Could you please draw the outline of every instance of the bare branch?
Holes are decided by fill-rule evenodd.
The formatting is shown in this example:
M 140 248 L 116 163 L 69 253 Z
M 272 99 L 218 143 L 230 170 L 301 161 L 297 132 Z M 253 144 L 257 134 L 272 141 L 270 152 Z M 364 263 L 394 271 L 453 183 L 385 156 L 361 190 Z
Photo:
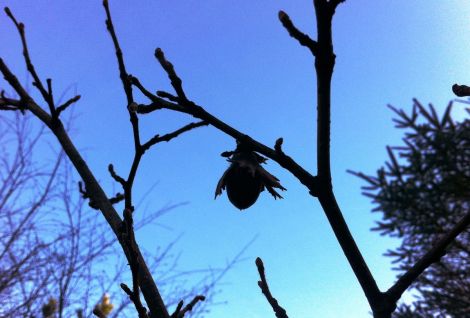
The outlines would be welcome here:
M 177 130 L 173 132 L 166 134 L 162 136 L 158 135 L 156 135 L 144 144 L 143 143 L 142 148 L 144 152 L 150 148 L 152 146 L 158 143 L 163 141 L 168 142 L 173 139 L 186 132 L 199 127 L 206 126 L 208 125 L 208 123 L 204 121 L 199 121 L 201 122 L 195 122 L 188 124 Z
M 7 81 L 20 97 L 19 103 L 26 109 L 30 110 L 35 115 L 43 122 L 49 127 L 51 127 L 52 120 L 50 115 L 45 112 L 38 104 L 36 104 L 27 92 L 20 83 L 16 76 L 12 73 L 8 67 L 0 57 L 0 71 L 3 75 L 5 80 Z
M 0 110 L 10 110 L 14 111 L 19 110 L 23 112 L 24 112 L 24 108 L 23 103 L 19 100 L 12 99 L 8 98 L 4 95 L 4 91 L 1 92 L 0 101 Z
M 192 311 L 193 307 L 200 301 L 204 301 L 205 297 L 201 295 L 196 295 L 191 302 L 187 304 L 183 309 L 182 307 L 184 303 L 182 299 L 178 304 L 177 307 L 174 312 L 170 317 L 173 318 L 183 318 L 187 312 Z
M 468 213 L 446 234 L 424 255 L 403 275 L 398 280 L 386 293 L 388 295 L 396 302 L 401 296 L 411 285 L 422 272 L 435 262 L 439 261 L 446 253 L 446 248 L 454 241 L 457 236 L 467 229 L 470 224 L 470 213 Z
M 282 146 L 283 142 L 283 138 L 281 137 L 276 140 L 274 148 L 276 152 L 281 153 L 283 153 Z
M 123 187 L 124 189 L 126 186 L 126 181 L 120 176 L 115 172 L 114 168 L 115 167 L 111 164 L 108 165 L 108 170 L 110 173 L 113 179 L 121 184 Z
M 134 307 L 135 306 L 139 316 L 139 318 L 148 318 L 147 310 L 142 304 L 140 301 L 140 298 L 136 298 L 133 292 L 132 291 L 126 284 L 122 283 L 121 282 L 120 286 L 123 291 L 128 295 L 130 300 L 134 303 Z
M 181 102 L 179 101 L 181 100 L 177 97 L 165 91 L 163 91 L 159 90 L 158 92 L 157 90 L 157 95 L 160 97 L 167 99 L 170 101 L 177 103 Z
M 277 318 L 288 318 L 288 316 L 286 310 L 280 306 L 278 302 L 272 295 L 269 288 L 266 278 L 264 265 L 261 259 L 262 258 L 257 257 L 256 260 L 256 264 L 260 277 L 261 281 L 258 281 L 258 285 L 275 313 Z
M 281 10 L 278 14 L 279 19 L 284 27 L 288 32 L 290 36 L 294 38 L 303 46 L 307 47 L 311 51 L 313 55 L 317 54 L 318 47 L 318 43 L 310 38 L 309 36 L 303 33 L 295 27 L 288 14 Z
M 155 56 L 160 63 L 163 68 L 167 73 L 173 87 L 178 96 L 181 100 L 182 103 L 185 103 L 189 101 L 186 96 L 182 87 L 182 81 L 177 75 L 175 71 L 172 63 L 167 60 L 166 59 L 163 52 L 159 47 L 155 51 Z
M 184 302 L 182 299 L 177 305 L 177 306 L 173 314 L 171 314 L 170 318 L 177 318 L 179 313 L 180 313 L 181 310 L 184 303 Z
M 461 97 L 463 97 L 470 96 L 470 86 L 454 84 L 452 87 L 452 90 L 456 96 Z
M 56 111 L 58 117 L 61 113 L 61 112 L 66 110 L 69 106 L 78 101 L 81 97 L 80 95 L 77 95 L 71 98 L 67 101 L 61 105 L 57 107 Z
M 12 21 L 16 27 L 16 28 L 19 33 L 21 40 L 23 48 L 23 54 L 27 68 L 34 80 L 33 85 L 37 87 L 43 98 L 49 106 L 52 115 L 55 112 L 52 97 L 52 90 L 50 89 L 51 94 L 45 89 L 43 84 L 39 77 L 31 60 L 27 44 L 25 33 L 25 27 L 23 23 L 18 22 L 8 7 L 5 7 L 5 11 L 7 15 Z M 48 84 L 50 88 L 50 83 L 48 80 Z
M 93 310 L 93 313 L 96 317 L 101 318 L 107 318 L 105 314 L 98 308 L 95 307 Z
M 120 47 L 119 42 L 115 30 L 112 20 L 108 0 L 103 0 L 103 6 L 105 10 L 107 19 L 106 20 L 106 26 L 111 36 L 115 49 L 115 53 L 117 58 L 120 74 L 120 76 L 126 96 L 129 104 L 133 101 L 132 89 L 128 74 L 125 65 L 122 51 Z

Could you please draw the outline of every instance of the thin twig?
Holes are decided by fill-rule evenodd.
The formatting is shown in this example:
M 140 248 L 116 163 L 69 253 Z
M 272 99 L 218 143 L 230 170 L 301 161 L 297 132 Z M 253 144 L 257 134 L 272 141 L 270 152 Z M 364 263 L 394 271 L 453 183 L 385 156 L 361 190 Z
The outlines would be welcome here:
M 456 96 L 461 97 L 463 97 L 470 96 L 470 86 L 454 84 L 452 87 L 452 90 Z
M 121 219 L 109 200 L 93 174 L 69 137 L 63 126 L 59 124 L 35 102 L 20 83 L 17 78 L 10 70 L 0 57 L 0 71 L 6 80 L 20 97 L 25 108 L 29 110 L 53 131 L 65 152 L 80 175 L 86 186 L 86 192 L 90 195 L 91 199 L 99 208 L 108 223 L 117 237 L 121 237 Z M 151 318 L 168 318 L 169 316 L 162 299 L 139 250 L 136 250 L 137 260 L 140 264 L 138 278 L 145 298 L 151 310 Z M 124 245 L 123 248 L 126 255 L 129 261 L 130 256 Z
M 143 152 L 147 150 L 152 146 L 160 142 L 168 142 L 173 139 L 186 132 L 199 127 L 206 126 L 208 125 L 208 123 L 204 121 L 199 121 L 201 122 L 195 122 L 188 124 L 173 132 L 160 136 L 161 135 L 156 135 L 153 137 L 148 141 L 142 145 Z
M 129 296 L 129 298 L 135 306 L 139 316 L 139 318 L 148 318 L 148 315 L 147 310 L 142 304 L 140 301 L 140 298 L 136 298 L 135 294 L 132 291 L 126 284 L 122 283 L 121 282 L 120 286 L 123 291 Z
M 303 46 L 307 47 L 311 51 L 313 55 L 317 54 L 318 47 L 318 43 L 310 38 L 309 36 L 297 29 L 291 20 L 287 13 L 281 10 L 278 14 L 279 19 L 284 27 L 288 32 L 290 36 L 294 38 Z
M 183 309 L 182 307 L 184 303 L 182 299 L 178 304 L 174 312 L 170 317 L 173 318 L 183 318 L 187 312 L 191 311 L 198 302 L 206 300 L 205 296 L 200 295 L 196 295 L 191 302 L 187 304 Z
M 463 217 L 459 221 L 453 228 L 438 241 L 435 244 L 429 251 L 425 254 L 409 269 L 397 281 L 385 294 L 389 295 L 394 301 L 398 301 L 402 294 L 406 291 L 422 272 L 435 262 L 439 261 L 446 253 L 446 248 L 454 241 L 457 236 L 467 229 L 470 224 L 470 212 Z
M 126 183 L 125 179 L 118 175 L 117 174 L 115 171 L 113 164 L 109 164 L 108 166 L 108 170 L 113 179 L 122 185 L 123 189 L 124 188 L 126 187 Z
M 179 301 L 175 310 L 171 315 L 170 318 L 177 318 L 179 313 L 180 313 L 181 310 L 184 303 L 184 301 L 182 300 L 180 301 Z
M 157 109 L 167 109 L 189 114 L 206 122 L 230 136 L 248 146 L 254 151 L 258 152 L 275 161 L 290 172 L 299 179 L 299 181 L 307 187 L 313 196 L 315 193 L 317 179 L 297 163 L 290 157 L 284 153 L 280 153 L 273 149 L 255 140 L 249 136 L 237 130 L 208 112 L 202 107 L 190 101 L 182 105 L 159 98 L 152 100 L 151 104 L 138 106 L 138 113 L 148 113 Z M 164 69 L 169 72 L 168 76 L 178 78 L 173 67 Z M 169 63 L 167 59 L 161 57 L 161 64 Z
M 80 95 L 76 95 L 68 100 L 64 103 L 56 108 L 57 115 L 58 117 L 61 113 L 62 112 L 66 110 L 69 106 L 78 101 L 81 97 Z
M 95 316 L 99 318 L 107 318 L 105 314 L 98 308 L 94 308 L 93 311 L 92 311 Z
M 23 48 L 23 54 L 27 68 L 27 69 L 33 78 L 34 81 L 33 84 L 38 89 L 41 94 L 43 98 L 48 104 L 52 115 L 54 112 L 54 107 L 52 98 L 46 90 L 36 71 L 31 59 L 30 56 L 25 34 L 25 27 L 23 23 L 17 21 L 17 20 L 14 16 L 9 8 L 5 7 L 5 11 L 7 15 L 12 21 L 16 27 L 17 31 L 19 32 Z
M 163 52 L 159 47 L 155 51 L 155 56 L 160 63 L 163 68 L 167 73 L 171 82 L 171 83 L 182 103 L 185 103 L 189 101 L 186 96 L 182 87 L 182 81 L 177 75 L 174 69 L 173 64 L 166 59 Z
M 274 148 L 276 152 L 281 153 L 283 153 L 282 146 L 283 142 L 283 138 L 281 137 L 276 140 Z
M 272 295 L 269 288 L 266 278 L 265 274 L 265 270 L 263 262 L 258 256 L 256 259 L 256 264 L 260 277 L 261 281 L 258 281 L 258 285 L 275 313 L 277 318 L 288 318 L 288 316 L 286 310 L 280 306 L 277 300 Z

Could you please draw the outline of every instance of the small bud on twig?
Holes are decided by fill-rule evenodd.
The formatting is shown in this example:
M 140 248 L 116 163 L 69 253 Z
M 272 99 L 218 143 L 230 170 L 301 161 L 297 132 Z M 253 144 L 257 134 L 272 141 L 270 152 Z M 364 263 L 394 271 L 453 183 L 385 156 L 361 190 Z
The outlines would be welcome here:
M 138 105 L 138 104 L 134 102 L 132 102 L 132 103 L 128 105 L 128 108 L 129 112 L 135 113 L 136 111 L 137 113 Z
M 282 153 L 282 150 L 283 138 L 281 137 L 276 140 L 274 149 L 278 152 Z

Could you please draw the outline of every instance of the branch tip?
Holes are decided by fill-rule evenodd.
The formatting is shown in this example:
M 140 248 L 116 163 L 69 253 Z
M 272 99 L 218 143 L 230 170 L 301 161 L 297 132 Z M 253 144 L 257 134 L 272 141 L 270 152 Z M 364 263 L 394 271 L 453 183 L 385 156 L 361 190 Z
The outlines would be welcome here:
M 277 152 L 282 152 L 282 150 L 283 138 L 281 137 L 276 140 L 275 145 L 274 147 Z
M 281 10 L 278 13 L 278 17 L 281 22 L 286 19 L 289 19 L 289 17 L 286 12 L 285 12 Z
M 260 268 L 264 269 L 264 265 L 261 258 L 259 257 L 257 257 L 255 261 L 257 267 Z
M 452 87 L 452 90 L 455 95 L 459 97 L 463 97 L 470 96 L 470 87 L 465 85 L 454 84 Z

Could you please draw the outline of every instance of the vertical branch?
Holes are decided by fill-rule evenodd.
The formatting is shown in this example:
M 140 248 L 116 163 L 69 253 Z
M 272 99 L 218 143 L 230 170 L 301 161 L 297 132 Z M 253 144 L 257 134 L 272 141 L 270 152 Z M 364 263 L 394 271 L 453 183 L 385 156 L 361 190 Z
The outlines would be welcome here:
M 18 94 L 21 100 L 14 102 L 30 111 L 46 125 L 47 125 L 57 138 L 63 149 L 85 183 L 86 190 L 94 204 L 99 208 L 121 244 L 128 261 L 132 256 L 139 266 L 137 278 L 141 289 L 150 311 L 151 318 L 170 318 L 168 313 L 155 283 L 139 249 L 136 246 L 134 256 L 130 254 L 125 242 L 123 242 L 121 230 L 123 222 L 93 174 L 71 140 L 58 116 L 54 112 L 50 115 L 41 108 L 27 92 L 0 57 L 0 71 L 5 79 Z M 128 76 L 123 63 L 122 54 L 119 47 L 110 18 L 106 0 L 102 2 L 109 16 L 107 24 L 113 38 L 113 42 L 117 46 L 116 50 L 121 76 L 128 100 L 132 105 L 133 101 L 130 83 L 126 80 Z M 41 92 L 46 103 L 50 104 L 52 100 L 52 89 L 48 81 L 49 93 L 41 83 L 35 71 L 28 54 L 24 53 L 25 62 L 30 65 L 30 72 L 35 73 L 38 83 L 38 87 Z M 133 179 L 142 154 L 139 150 L 136 154 L 126 188 L 131 188 Z M 138 133 L 137 116 L 130 111 L 133 128 L 135 144 L 141 147 Z M 25 52 L 27 52 L 24 33 L 20 32 Z M 24 26 L 13 19 L 16 25 L 22 30 Z M 64 109 L 74 101 L 62 105 Z M 126 204 L 132 206 L 127 202 L 131 202 L 129 194 Z M 1 102 L 9 102 L 2 97 Z M 6 9 L 8 15 L 14 16 Z
M 296 28 L 286 13 L 281 11 L 279 15 L 281 22 L 288 32 L 294 38 L 303 46 L 309 48 L 315 58 L 315 67 L 317 79 L 317 174 L 318 183 L 317 188 L 311 189 L 311 194 L 317 196 L 339 243 L 365 294 L 372 308 L 376 308 L 383 298 L 381 293 L 349 229 L 335 198 L 332 187 L 330 159 L 331 104 L 331 82 L 335 61 L 332 38 L 332 19 L 337 6 L 344 1 L 338 0 L 333 1 L 319 0 L 314 0 L 317 28 L 317 42 L 311 39 Z
M 260 277 L 260 281 L 258 281 L 258 285 L 265 296 L 265 297 L 271 306 L 277 318 L 288 318 L 288 316 L 286 310 L 281 306 L 279 304 L 276 298 L 274 298 L 269 288 L 265 274 L 265 270 L 263 262 L 258 256 L 256 260 L 256 264 Z
M 134 157 L 124 189 L 125 203 L 125 207 L 128 209 L 132 209 L 132 188 L 140 161 L 144 152 L 141 149 L 141 145 L 139 129 L 139 122 L 137 114 L 134 109 L 136 104 L 134 101 L 131 80 L 131 78 L 127 72 L 124 61 L 122 50 L 119 43 L 112 20 L 108 0 L 104 0 L 103 4 L 106 14 L 106 27 L 112 39 L 118 64 L 120 77 L 127 100 L 127 107 L 132 127 L 135 153 L 134 152 Z
M 314 4 L 316 16 L 318 40 L 317 50 L 315 56 L 315 67 L 317 78 L 317 168 L 319 181 L 320 183 L 318 197 L 321 204 L 340 244 L 373 310 L 381 303 L 382 295 L 349 229 L 335 198 L 332 187 L 330 159 L 331 108 L 331 81 L 336 57 L 333 50 L 332 33 L 332 20 L 336 7 L 341 1 L 328 2 L 324 0 L 314 0 Z

